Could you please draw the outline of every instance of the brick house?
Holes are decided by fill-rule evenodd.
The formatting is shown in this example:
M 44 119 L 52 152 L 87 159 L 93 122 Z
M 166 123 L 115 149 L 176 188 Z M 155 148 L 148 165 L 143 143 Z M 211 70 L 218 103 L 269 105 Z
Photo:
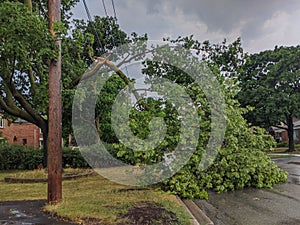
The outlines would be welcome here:
M 43 135 L 40 130 L 37 126 L 24 120 L 20 119 L 18 119 L 13 122 L 9 125 L 7 120 L 5 119 L 0 115 L 0 127 L 1 139 L 6 139 L 8 143 L 13 144 L 17 144 L 29 146 L 36 148 L 40 148 L 43 144 Z
M 273 129 L 275 133 L 275 138 L 277 142 L 283 142 L 288 143 L 288 134 L 287 130 L 278 128 L 277 127 L 273 127 Z M 294 137 L 294 141 L 296 144 L 300 144 L 300 119 L 294 119 L 294 131 L 293 133 Z M 286 125 L 282 124 L 281 125 L 282 127 L 286 127 Z

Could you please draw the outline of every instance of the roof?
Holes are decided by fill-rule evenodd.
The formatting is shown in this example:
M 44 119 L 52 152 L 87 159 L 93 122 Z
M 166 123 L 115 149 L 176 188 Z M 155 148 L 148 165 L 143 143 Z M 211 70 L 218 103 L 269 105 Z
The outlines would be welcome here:
M 294 128 L 300 129 L 300 120 L 299 120 L 295 122 L 294 123 Z
M 300 129 L 300 119 L 295 118 L 293 119 L 294 123 L 293 121 L 294 126 L 294 130 L 296 130 Z M 286 130 L 281 128 L 275 127 L 274 126 L 272 127 L 275 132 L 281 132 Z M 282 121 L 280 125 L 277 125 L 284 128 L 287 128 L 287 124 L 286 126 Z
M 15 119 L 13 123 L 21 123 L 19 124 L 24 123 L 31 123 L 27 121 L 20 118 L 17 118 L 16 121 Z

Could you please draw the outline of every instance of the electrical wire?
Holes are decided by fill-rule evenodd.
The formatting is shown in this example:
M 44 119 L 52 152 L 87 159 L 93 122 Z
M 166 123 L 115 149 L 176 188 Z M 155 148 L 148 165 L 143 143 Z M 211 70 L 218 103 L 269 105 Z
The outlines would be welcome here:
M 84 5 L 86 13 L 87 13 L 88 19 L 95 33 L 95 34 L 97 41 L 98 44 L 101 49 L 105 50 L 103 45 L 100 40 L 99 35 L 93 22 L 92 19 L 89 9 L 87 5 L 86 0 L 83 0 Z M 110 19 L 109 18 L 105 2 L 105 0 L 102 0 L 102 3 L 104 10 L 106 18 L 109 20 L 111 28 L 113 27 L 113 25 Z M 117 24 L 117 22 L 118 22 L 116 9 L 115 5 L 114 0 L 111 0 L 111 2 L 114 14 L 114 18 Z M 123 40 L 122 40 L 119 32 L 117 32 L 118 38 L 120 40 L 118 40 L 121 45 L 121 52 L 122 56 L 124 54 L 123 47 L 122 47 L 124 43 Z M 111 37 L 112 43 L 114 47 L 117 47 L 114 39 L 113 30 L 111 29 Z M 127 75 L 129 74 L 128 69 L 126 64 L 125 66 L 126 73 Z
M 117 21 L 116 9 L 115 8 L 114 0 L 111 0 L 112 5 L 114 14 L 114 17 L 116 20 Z
M 95 33 L 96 39 L 97 43 L 98 41 L 98 46 L 102 48 L 101 49 L 104 51 L 105 50 L 104 47 L 101 42 L 97 31 L 95 26 L 92 20 L 92 19 L 89 9 L 85 0 L 83 0 L 84 5 L 88 18 L 89 21 Z
M 114 16 L 116 23 L 118 23 L 117 13 L 116 10 L 114 2 L 114 0 L 111 0 L 111 3 L 113 8 Z M 124 43 L 122 39 L 121 40 L 120 32 L 118 32 L 118 38 L 121 45 L 121 53 L 123 56 L 124 52 L 123 47 Z M 125 66 L 126 74 L 129 75 L 128 69 L 126 63 Z
M 105 2 L 106 1 L 102 0 L 102 2 L 104 10 L 106 17 L 108 17 L 107 9 L 106 8 Z
M 105 1 L 106 0 L 102 0 L 102 3 L 106 17 L 106 18 L 108 21 L 111 29 L 110 30 L 110 36 L 112 37 L 110 37 L 113 47 L 112 45 L 112 50 L 115 47 L 117 47 L 116 43 L 114 39 L 113 24 L 114 26 L 113 21 L 110 20 L 114 18 L 113 17 L 109 17 L 106 6 Z M 117 32 L 118 34 L 120 33 L 118 32 Z

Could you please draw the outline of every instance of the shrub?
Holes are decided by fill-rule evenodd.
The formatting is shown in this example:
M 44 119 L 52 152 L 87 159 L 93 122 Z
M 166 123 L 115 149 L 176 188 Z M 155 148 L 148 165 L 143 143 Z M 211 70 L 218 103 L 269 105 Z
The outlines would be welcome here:
M 276 144 L 276 147 L 280 148 L 287 147 L 288 147 L 288 143 L 282 142 L 280 142 Z
M 80 152 L 77 148 L 71 149 L 73 148 L 63 148 L 63 153 L 62 158 L 63 164 L 63 168 L 85 168 L 89 167 L 89 166 L 83 157 Z
M 30 147 L 26 147 L 21 145 L 11 145 L 5 144 L 7 145 L 0 145 L 0 170 L 12 170 L 16 169 L 25 170 L 29 170 L 36 169 L 39 164 L 43 162 L 43 153 L 42 149 L 35 149 Z M 63 148 L 62 157 L 63 163 L 63 168 L 69 168 L 67 167 L 76 168 L 85 168 L 89 167 L 78 149 Z

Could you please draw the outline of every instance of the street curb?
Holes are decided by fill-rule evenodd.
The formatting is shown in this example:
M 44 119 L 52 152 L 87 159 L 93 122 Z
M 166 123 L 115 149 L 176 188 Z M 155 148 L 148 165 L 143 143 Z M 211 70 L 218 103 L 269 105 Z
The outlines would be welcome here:
M 214 225 L 214 224 L 206 214 L 191 200 L 182 200 L 186 207 L 193 216 L 193 218 L 195 218 L 197 222 L 197 224 L 206 225 Z
M 177 198 L 179 202 L 185 209 L 188 214 L 189 214 L 190 218 L 190 224 L 193 225 L 200 225 L 199 223 L 192 213 L 183 201 L 177 196 Z

